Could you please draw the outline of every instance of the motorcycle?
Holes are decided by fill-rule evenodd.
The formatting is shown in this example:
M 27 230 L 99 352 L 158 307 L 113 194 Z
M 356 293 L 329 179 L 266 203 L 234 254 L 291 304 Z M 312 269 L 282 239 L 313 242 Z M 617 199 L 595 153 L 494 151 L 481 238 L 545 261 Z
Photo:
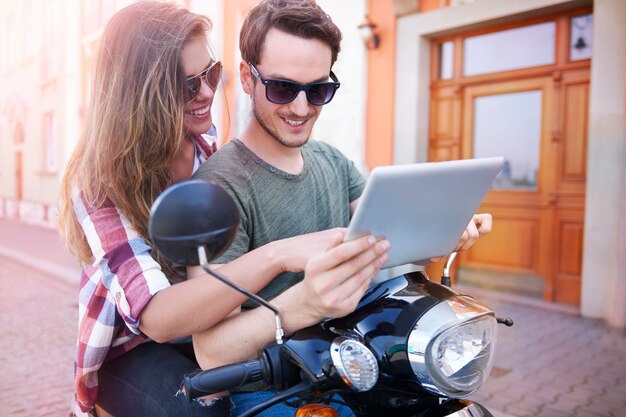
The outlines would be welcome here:
M 493 366 L 497 337 L 497 323 L 512 326 L 513 320 L 496 318 L 495 313 L 481 302 L 450 287 L 449 269 L 455 254 L 450 255 L 440 284 L 431 281 L 424 272 L 411 272 L 377 284 L 367 290 L 354 312 L 342 318 L 328 319 L 314 326 L 300 330 L 284 341 L 280 313 L 270 303 L 238 286 L 209 267 L 209 262 L 221 255 L 232 242 L 239 224 L 238 210 L 229 195 L 217 185 L 192 180 L 177 184 L 167 189 L 154 203 L 150 217 L 149 232 L 156 249 L 173 263 L 181 265 L 201 265 L 206 272 L 274 312 L 276 319 L 276 340 L 265 347 L 257 358 L 187 375 L 183 384 L 186 397 L 190 400 L 210 394 L 233 390 L 250 383 L 262 383 L 278 393 L 244 413 L 242 417 L 253 416 L 281 402 L 291 402 L 296 417 L 338 416 L 329 403 L 338 402 L 348 406 L 358 416 L 493 416 L 484 406 L 466 399 L 484 383 Z

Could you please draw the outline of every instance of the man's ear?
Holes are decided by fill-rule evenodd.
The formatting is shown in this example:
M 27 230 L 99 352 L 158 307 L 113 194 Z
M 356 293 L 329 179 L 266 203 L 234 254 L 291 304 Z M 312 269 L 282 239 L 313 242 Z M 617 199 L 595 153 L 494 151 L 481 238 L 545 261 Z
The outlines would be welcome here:
M 240 81 L 243 89 L 246 94 L 251 95 L 254 90 L 254 83 L 253 76 L 250 71 L 250 65 L 244 61 L 240 61 Z

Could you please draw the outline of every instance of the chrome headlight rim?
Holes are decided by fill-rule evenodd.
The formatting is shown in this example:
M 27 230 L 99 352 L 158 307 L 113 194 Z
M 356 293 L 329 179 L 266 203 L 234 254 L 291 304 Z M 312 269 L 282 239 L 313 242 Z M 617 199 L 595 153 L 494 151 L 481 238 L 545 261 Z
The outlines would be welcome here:
M 470 392 L 451 389 L 445 384 L 441 384 L 437 377 L 433 377 L 432 371 L 426 363 L 432 360 L 429 353 L 433 343 L 444 333 L 479 320 L 488 319 L 495 321 L 495 313 L 488 307 L 472 297 L 464 295 L 455 295 L 434 306 L 417 320 L 407 338 L 407 356 L 416 379 L 424 389 L 436 395 L 455 398 L 464 398 L 479 388 L 480 384 Z M 492 350 L 495 350 L 496 339 L 494 334 Z
M 332 341 L 330 349 L 331 359 L 335 368 L 342 380 L 350 389 L 361 392 L 368 391 L 374 387 L 378 381 L 379 371 L 377 359 L 371 350 L 362 342 L 355 338 L 341 336 L 336 338 Z M 372 374 L 370 380 L 366 381 L 360 381 L 345 365 L 344 359 L 342 355 L 346 348 L 350 348 L 357 349 L 365 356 L 366 364 L 370 366 L 369 370 Z

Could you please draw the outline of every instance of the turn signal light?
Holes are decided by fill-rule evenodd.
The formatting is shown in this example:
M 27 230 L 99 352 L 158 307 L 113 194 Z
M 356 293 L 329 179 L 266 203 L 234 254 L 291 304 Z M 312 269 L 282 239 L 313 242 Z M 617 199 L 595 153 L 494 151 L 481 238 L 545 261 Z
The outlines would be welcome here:
M 329 405 L 321 404 L 309 404 L 301 407 L 296 411 L 295 417 L 340 417 L 336 409 Z

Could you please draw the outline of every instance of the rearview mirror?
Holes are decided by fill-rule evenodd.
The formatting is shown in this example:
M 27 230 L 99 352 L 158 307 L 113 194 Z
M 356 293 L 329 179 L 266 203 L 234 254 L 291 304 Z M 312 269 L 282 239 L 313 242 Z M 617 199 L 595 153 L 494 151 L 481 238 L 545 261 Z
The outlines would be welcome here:
M 151 209 L 148 232 L 153 244 L 164 257 L 174 264 L 189 266 L 200 265 L 206 272 L 237 291 L 269 309 L 275 314 L 276 324 L 276 343 L 282 344 L 283 331 L 281 318 L 278 309 L 260 297 L 248 291 L 210 268 L 209 262 L 220 256 L 232 243 L 239 227 L 239 211 L 233 199 L 219 186 L 200 180 L 190 180 L 175 184 L 164 191 L 155 201 Z
M 232 198 L 219 186 L 200 180 L 190 180 L 178 183 L 166 189 L 155 201 L 151 210 L 148 229 L 149 235 L 153 243 L 162 255 L 174 264 L 190 266 L 199 265 L 198 248 L 204 247 L 208 262 L 218 257 L 229 247 L 235 236 L 239 226 L 239 212 Z

